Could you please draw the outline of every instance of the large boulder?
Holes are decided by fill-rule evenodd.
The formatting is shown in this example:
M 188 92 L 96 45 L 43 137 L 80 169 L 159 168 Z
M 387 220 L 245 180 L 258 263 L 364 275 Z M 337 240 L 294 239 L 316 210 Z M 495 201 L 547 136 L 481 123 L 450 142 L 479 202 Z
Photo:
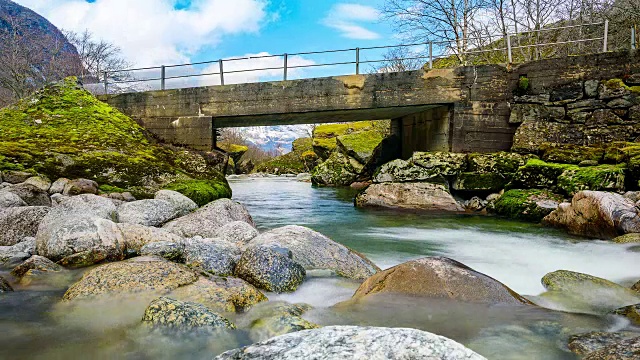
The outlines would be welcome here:
M 163 226 L 164 229 L 186 238 L 198 236 L 205 238 L 215 238 L 219 229 L 226 224 L 235 221 L 243 221 L 255 227 L 255 225 L 250 215 L 245 207 L 240 203 L 227 199 L 221 199 L 210 203 L 194 212 L 169 222 Z
M 8 191 L 0 191 L 0 209 L 4 208 L 15 207 L 20 207 L 29 205 L 16 194 L 12 192 Z
M 171 297 L 182 300 L 200 303 L 215 311 L 231 313 L 246 311 L 256 304 L 268 300 L 266 296 L 256 288 L 242 279 L 231 277 L 224 277 L 210 276 L 205 278 L 203 277 L 191 284 L 177 288 L 171 293 Z
M 623 340 L 604 347 L 588 354 L 582 360 L 608 360 L 612 359 L 619 360 L 635 360 L 640 358 L 640 337 L 636 337 L 624 340 Z
M 559 270 L 546 274 L 542 279 L 542 284 L 549 291 L 542 294 L 542 299 L 551 303 L 547 306 L 573 312 L 596 314 L 605 314 L 613 310 L 624 306 L 636 304 L 640 302 L 640 295 L 632 290 L 607 280 L 586 274 L 565 270 Z
M 178 216 L 178 212 L 172 203 L 164 200 L 154 199 L 147 199 L 130 202 L 126 202 L 118 207 L 118 221 L 121 223 L 129 223 L 147 226 L 159 226 L 177 217 Z
M 39 225 L 52 208 L 41 206 L 15 207 L 6 209 L 0 212 L 0 246 L 11 246 L 20 242 L 26 237 L 35 237 L 38 230 Z
M 311 229 L 299 226 L 285 226 L 262 233 L 250 242 L 248 246 L 271 245 L 278 245 L 291 251 L 293 260 L 301 265 L 307 270 L 313 270 L 317 269 L 330 270 L 340 276 L 356 279 L 365 279 L 380 270 L 379 268 L 364 256 L 346 247 Z
M 595 191 L 581 191 L 576 194 L 570 203 L 563 203 L 554 211 L 545 218 L 543 222 L 547 225 L 566 229 L 570 234 L 603 239 L 612 239 L 622 234 L 640 232 L 640 217 L 638 217 L 638 210 L 633 202 L 619 194 Z
M 20 242 L 12 246 L 0 246 L 0 264 L 11 266 L 14 266 L 31 257 L 35 252 L 35 246 L 36 242 L 34 237 L 30 237 L 24 239 Z
M 253 226 L 246 222 L 242 221 L 235 221 L 226 224 L 219 228 L 217 233 L 217 237 L 221 239 L 237 245 L 242 247 L 246 245 L 259 234 L 257 230 Z
M 373 184 L 357 195 L 355 201 L 357 207 L 378 207 L 404 209 L 414 209 L 423 211 L 444 212 L 461 212 L 465 210 L 460 206 L 449 192 L 445 185 L 429 183 L 383 183 L 379 184 Z
M 506 192 L 495 202 L 493 209 L 496 214 L 510 218 L 517 219 L 539 223 L 542 219 L 556 209 L 564 199 L 563 197 L 545 190 L 532 189 L 530 190 L 522 190 L 514 189 Z
M 446 182 L 444 178 L 437 169 L 428 169 L 414 164 L 410 161 L 406 161 L 401 159 L 396 159 L 381 166 L 373 176 L 373 181 L 376 183 L 399 182 L 427 182 L 443 184 Z
M 5 191 L 11 192 L 17 195 L 25 202 L 30 206 L 51 206 L 52 204 L 51 200 L 46 190 L 42 190 L 42 189 L 34 185 L 26 183 L 22 183 L 18 184 L 12 185 L 6 188 L 2 189 L 3 193 Z
M 354 359 L 436 359 L 459 360 L 479 360 L 486 359 L 454 341 L 441 336 L 414 329 L 345 326 L 329 326 L 321 328 L 296 332 L 283 335 L 239 349 L 232 350 L 215 357 L 219 360 L 230 359 L 277 359 L 285 360 L 302 359 L 322 359 L 331 360 Z
M 311 181 L 314 185 L 337 186 L 347 186 L 356 181 L 357 181 L 365 166 L 355 159 L 339 152 L 334 152 L 326 161 L 317 166 L 313 169 Z
M 455 299 L 460 301 L 496 304 L 530 304 L 530 302 L 497 280 L 478 272 L 457 261 L 443 257 L 426 257 L 401 264 L 375 274 L 363 282 L 353 296 L 352 300 L 359 300 L 373 294 L 382 293 L 400 294 L 412 296 Z
M 444 176 L 454 176 L 465 170 L 468 164 L 468 155 L 463 153 L 435 152 L 415 152 L 411 158 L 411 162 L 428 170 Z
M 568 346 L 571 351 L 579 355 L 586 355 L 590 353 L 623 340 L 633 338 L 638 336 L 638 333 L 626 332 L 590 332 L 586 333 L 573 335 L 568 339 Z
M 362 164 L 367 164 L 374 154 L 374 151 L 384 138 L 382 133 L 375 131 L 363 131 L 336 137 L 336 142 L 338 149 L 343 153 L 355 159 Z
M 139 254 L 142 248 L 146 245 L 156 242 L 166 242 L 177 243 L 181 242 L 183 238 L 175 234 L 163 229 L 136 224 L 124 223 L 119 223 L 117 225 L 122 235 L 124 243 L 126 246 L 126 250 L 129 255 Z
M 80 280 L 72 285 L 64 295 L 63 300 L 67 301 L 103 295 L 122 294 L 132 294 L 144 292 L 167 292 L 195 282 L 198 278 L 197 274 L 184 265 L 176 264 L 157 257 L 138 257 L 124 261 L 102 265 L 87 271 Z
M 158 200 L 163 200 L 168 202 L 172 204 L 178 216 L 183 216 L 197 209 L 198 205 L 194 201 L 182 194 L 176 191 L 168 190 L 161 190 L 156 193 L 154 198 Z
M 195 269 L 220 276 L 229 276 L 233 274 L 241 255 L 241 251 L 239 247 L 234 244 L 216 238 L 208 239 L 195 238 L 184 240 L 184 256 L 185 264 Z
M 192 334 L 194 333 L 214 333 L 224 329 L 235 329 L 235 325 L 225 318 L 213 312 L 205 306 L 197 303 L 180 301 L 165 297 L 161 297 L 152 301 L 146 309 L 143 317 L 142 322 L 158 330 Z
M 67 213 L 75 212 L 85 214 L 91 214 L 106 219 L 114 221 L 117 219 L 117 209 L 113 201 L 107 198 L 91 194 L 83 194 L 75 196 L 64 197 L 56 207 L 55 213 L 58 214 L 64 212 L 69 212 Z
M 32 185 L 41 190 L 45 192 L 48 192 L 52 184 L 51 183 L 47 178 L 39 176 L 34 176 L 25 180 L 24 184 L 28 184 Z
M 306 275 L 306 271 L 301 265 L 289 258 L 289 249 L 279 248 L 276 244 L 264 245 L 252 246 L 243 253 L 239 261 L 235 270 L 235 275 L 243 279 L 257 287 L 272 292 L 294 292 L 303 281 Z M 283 255 L 283 251 L 287 253 Z
M 4 171 L 2 175 L 2 179 L 6 182 L 12 184 L 16 184 L 21 183 L 25 181 L 29 178 L 33 176 L 33 174 L 28 172 L 18 171 Z

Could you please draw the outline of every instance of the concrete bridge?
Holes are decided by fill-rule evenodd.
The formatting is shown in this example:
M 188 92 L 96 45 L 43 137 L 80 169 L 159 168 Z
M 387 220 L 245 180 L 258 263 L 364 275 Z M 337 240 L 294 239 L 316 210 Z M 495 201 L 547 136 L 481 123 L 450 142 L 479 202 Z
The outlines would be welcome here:
M 103 100 L 135 119 L 145 128 L 166 141 L 204 150 L 212 148 L 216 143 L 212 135 L 215 128 L 318 123 L 384 119 L 392 119 L 392 131 L 402 138 L 404 157 L 416 150 L 431 151 L 486 152 L 509 150 L 516 127 L 509 123 L 510 108 L 520 77 L 526 76 L 529 80 L 531 93 L 535 93 L 547 88 L 585 79 L 606 79 L 622 76 L 637 55 L 624 52 L 543 60 L 528 63 L 512 68 L 499 65 L 468 66 L 451 69 L 425 69 L 414 71 L 333 77 L 299 80 L 203 87 L 101 96 Z

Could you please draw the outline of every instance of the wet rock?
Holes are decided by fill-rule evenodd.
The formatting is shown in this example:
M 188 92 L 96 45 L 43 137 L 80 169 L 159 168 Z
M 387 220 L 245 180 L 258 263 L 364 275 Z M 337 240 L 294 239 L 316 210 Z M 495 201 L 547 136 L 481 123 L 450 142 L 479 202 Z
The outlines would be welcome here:
M 236 221 L 243 221 L 255 227 L 255 225 L 250 215 L 244 206 L 237 202 L 227 199 L 220 199 L 206 205 L 192 213 L 169 222 L 163 226 L 164 229 L 186 238 L 198 236 L 205 238 L 215 238 L 219 229 L 224 225 Z
M 598 191 L 581 191 L 574 196 L 571 203 L 563 203 L 543 220 L 544 224 L 565 229 L 571 234 L 604 239 L 612 239 L 622 234 L 640 232 L 640 217 L 638 217 L 638 210 L 633 202 L 618 194 Z
M 530 302 L 497 280 L 478 272 L 454 260 L 443 257 L 428 257 L 406 262 L 376 274 L 364 281 L 354 294 L 352 300 L 359 300 L 373 294 L 382 293 L 392 293 L 413 296 L 456 299 L 460 301 L 496 304 L 530 304 Z
M 28 206 L 28 204 L 17 195 L 11 192 L 7 191 L 0 191 L 0 209 L 4 208 L 15 207 Z
M 296 176 L 296 180 L 300 182 L 311 182 L 311 177 L 313 176 L 309 173 L 301 173 Z
M 259 234 L 257 230 L 251 225 L 243 221 L 235 221 L 226 224 L 219 228 L 217 235 L 218 238 L 237 245 L 238 246 L 242 247 L 246 245 Z
M 67 182 L 64 187 L 63 195 L 70 196 L 84 194 L 98 194 L 98 185 L 95 181 L 86 179 L 75 179 Z
M 437 359 L 460 360 L 480 360 L 485 358 L 466 348 L 462 345 L 452 340 L 423 331 L 412 329 L 345 326 L 329 326 L 318 329 L 307 330 L 283 335 L 239 349 L 228 351 L 220 355 L 215 359 L 280 359 L 284 360 L 303 359 L 321 359 L 332 360 L 355 359 Z
M 199 278 L 193 271 L 183 265 L 173 263 L 157 257 L 138 257 L 129 260 L 101 265 L 86 272 L 82 278 L 70 287 L 64 295 L 63 300 L 67 301 L 77 299 L 109 294 L 128 294 L 144 292 L 167 292 L 195 282 Z
M 314 185 L 337 186 L 347 186 L 356 181 L 363 170 L 364 166 L 355 159 L 336 151 L 332 153 L 330 157 L 324 162 L 317 166 L 313 169 L 311 181 Z
M 374 174 L 373 181 L 376 183 L 399 182 L 429 182 L 443 184 L 446 182 L 443 176 L 439 173 L 438 169 L 433 170 L 429 170 L 402 159 L 396 159 L 381 166 L 379 170 Z
M 215 311 L 234 313 L 235 312 L 244 312 L 256 304 L 268 300 L 266 296 L 256 288 L 242 279 L 231 277 L 224 277 L 210 276 L 205 278 L 201 278 L 197 281 L 189 285 L 180 287 L 171 293 L 171 297 L 186 301 L 191 301 L 200 303 Z
M 355 202 L 357 207 L 377 207 L 407 209 L 414 209 L 423 211 L 442 212 L 460 212 L 465 210 L 455 201 L 444 185 L 428 183 L 383 183 L 379 184 L 373 184 L 364 191 L 357 195 Z
M 137 224 L 147 226 L 159 226 L 173 219 L 178 216 L 177 211 L 173 204 L 165 200 L 151 199 L 147 199 L 124 203 L 118 207 L 118 219 L 120 223 L 126 223 Z
M 640 302 L 640 294 L 633 291 L 620 285 L 607 280 L 586 274 L 564 270 L 559 270 L 546 274 L 542 279 L 542 284 L 549 292 L 542 294 L 543 298 L 548 299 L 558 307 L 566 311 L 583 313 L 598 314 L 604 314 L 620 307 L 635 304 Z
M 1 276 L 0 277 L 0 293 L 8 292 L 13 291 L 13 289 L 9 283 Z
M 30 206 L 51 206 L 52 204 L 47 192 L 31 184 L 22 183 L 20 184 L 15 184 L 1 190 L 11 192 L 17 195 L 25 202 Z
M 236 266 L 235 273 L 236 276 L 243 279 L 259 288 L 274 292 L 294 292 L 303 281 L 306 275 L 305 269 L 299 264 L 277 250 L 272 248 L 273 245 L 256 245 L 248 248 L 242 255 Z
M 35 177 L 30 177 L 29 179 L 25 180 L 24 184 L 27 184 L 32 185 L 41 190 L 41 191 L 48 192 L 52 184 L 49 180 L 43 177 L 37 176 L 33 176 Z
M 293 260 L 308 270 L 330 270 L 340 276 L 356 279 L 365 279 L 380 270 L 379 268 L 364 256 L 346 247 L 311 229 L 299 226 L 285 226 L 268 231 L 261 234 L 249 243 L 249 247 L 261 245 L 278 245 L 291 251 Z
M 41 273 L 46 272 L 59 272 L 63 270 L 61 266 L 42 256 L 34 255 L 18 266 L 13 269 L 11 273 L 14 277 L 19 278 L 23 277 L 28 271 L 33 270 Z
M 298 331 L 313 329 L 321 327 L 318 324 L 311 323 L 300 316 L 312 308 L 309 304 L 292 304 L 280 302 L 268 302 L 254 307 L 248 314 L 250 325 L 249 335 L 252 341 L 263 341 L 281 335 Z
M 467 154 L 460 153 L 438 152 L 415 152 L 412 157 L 411 160 L 413 164 L 420 166 L 428 170 L 436 172 L 444 176 L 455 176 L 464 170 L 467 166 Z
M 60 178 L 55 181 L 51 185 L 48 191 L 50 195 L 51 194 L 62 194 L 64 191 L 65 186 L 70 182 L 70 179 L 64 178 Z
M 630 288 L 635 291 L 640 292 L 640 281 L 637 282 Z
M 188 214 L 198 208 L 197 204 L 192 200 L 180 193 L 176 191 L 168 190 L 161 190 L 155 193 L 154 198 L 158 200 L 163 200 L 168 202 L 172 204 L 178 216 L 183 216 Z
M 184 240 L 184 254 L 185 264 L 195 269 L 220 276 L 229 276 L 233 274 L 241 255 L 241 251 L 239 247 L 234 244 L 218 239 L 202 239 L 196 238 L 194 239 L 188 239 Z
M 2 177 L 3 181 L 12 184 L 17 184 L 21 183 L 25 181 L 29 178 L 33 176 L 33 174 L 27 172 L 17 171 L 4 171 L 2 175 Z
M 635 243 L 640 243 L 640 233 L 630 233 L 614 238 L 612 241 L 616 243 L 624 244 Z
M 139 252 L 141 256 L 154 256 L 161 257 L 167 260 L 180 263 L 184 263 L 184 244 L 166 241 L 159 241 L 147 244 L 142 247 Z
M 197 303 L 180 301 L 165 297 L 161 297 L 152 301 L 145 311 L 142 322 L 158 330 L 192 334 L 193 332 L 200 333 L 214 333 L 222 329 L 235 329 L 235 325 L 225 318 L 213 312 L 205 306 Z
M 529 221 L 538 223 L 546 216 L 556 209 L 563 200 L 563 197 L 545 190 L 520 190 L 514 189 L 506 192 L 496 201 L 493 207 L 493 211 L 497 214 L 508 218 Z
M 26 237 L 32 237 L 36 236 L 39 225 L 50 211 L 52 208 L 41 206 L 29 206 L 25 207 L 15 207 L 6 209 L 0 213 L 0 246 L 11 246 L 20 242 Z
M 640 358 L 640 337 L 636 337 L 617 342 L 590 353 L 585 356 L 582 360 L 608 360 L 612 359 L 619 360 L 635 360 Z
M 585 355 L 592 352 L 623 340 L 639 336 L 638 334 L 629 332 L 591 332 L 587 333 L 574 335 L 569 338 L 568 346 L 571 351 L 579 355 Z
M 640 326 L 640 304 L 636 304 L 617 309 L 612 312 L 612 314 L 623 316 L 627 318 L 636 326 Z
M 167 242 L 178 243 L 182 241 L 182 237 L 163 229 L 136 224 L 122 223 L 117 224 L 117 225 L 122 235 L 127 252 L 131 254 L 139 254 L 143 246 L 157 242 Z

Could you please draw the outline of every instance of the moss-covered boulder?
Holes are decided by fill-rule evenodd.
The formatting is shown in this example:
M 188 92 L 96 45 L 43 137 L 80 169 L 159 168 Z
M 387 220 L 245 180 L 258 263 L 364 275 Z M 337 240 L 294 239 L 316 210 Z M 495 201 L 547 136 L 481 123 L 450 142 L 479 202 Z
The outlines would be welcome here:
M 529 189 L 531 190 L 520 190 L 514 189 L 506 192 L 494 203 L 494 211 L 499 215 L 504 216 L 509 218 L 535 222 L 540 222 L 546 216 L 556 209 L 563 200 L 563 197 L 545 190 Z
M 152 301 L 146 309 L 142 319 L 142 323 L 160 331 L 173 333 L 174 332 L 183 333 L 191 335 L 194 333 L 215 333 L 218 331 L 226 329 L 235 329 L 235 325 L 225 318 L 213 312 L 202 304 L 180 301 L 165 297 L 161 297 Z
M 496 192 L 502 190 L 507 185 L 508 181 L 505 177 L 497 173 L 483 173 L 465 172 L 458 175 L 452 185 L 452 189 L 457 191 L 478 192 Z
M 179 192 L 195 202 L 199 206 L 203 206 L 211 202 L 221 198 L 232 198 L 232 191 L 227 181 L 222 178 L 217 179 L 203 180 L 181 180 L 175 181 L 165 186 L 164 189 Z
M 301 138 L 294 140 L 292 147 L 292 151 L 286 154 L 282 155 L 261 163 L 254 167 L 252 172 L 257 173 L 263 173 L 279 175 L 286 174 L 297 174 L 311 171 L 317 164 L 318 158 L 312 147 L 312 138 Z
M 309 304 L 293 304 L 278 302 L 269 302 L 260 305 L 252 309 L 248 316 L 250 323 L 250 328 L 249 335 L 252 341 L 263 341 L 281 335 L 298 331 L 313 329 L 321 327 L 319 325 L 309 322 L 301 317 L 304 313 L 312 308 Z
M 414 164 L 410 161 L 406 161 L 401 159 L 396 159 L 381 166 L 376 172 L 373 177 L 373 181 L 376 183 L 399 182 L 427 182 L 441 184 L 446 184 L 446 180 L 437 169 L 428 169 Z
M 630 233 L 614 238 L 612 241 L 616 243 L 623 244 L 640 243 L 640 233 Z
M 426 169 L 436 172 L 443 176 L 456 176 L 467 168 L 468 155 L 461 153 L 435 152 L 415 152 L 411 158 L 411 162 Z
M 364 166 L 359 162 L 353 158 L 336 151 L 332 153 L 330 157 L 326 161 L 314 168 L 311 180 L 314 185 L 331 186 L 347 186 L 356 181 L 357 181 L 363 170 Z
M 220 149 L 224 150 L 234 162 L 234 163 L 238 163 L 239 162 L 241 157 L 247 152 L 249 148 L 247 146 L 243 145 L 228 143 L 223 142 L 223 143 L 219 145 Z
M 67 178 L 84 178 L 93 180 L 102 185 L 109 185 L 129 190 L 137 197 L 152 197 L 154 192 L 171 181 L 190 178 L 209 179 L 219 177 L 219 157 L 213 153 L 192 152 L 187 150 L 157 145 L 145 137 L 145 132 L 137 123 L 117 110 L 98 100 L 78 84 L 75 78 L 69 78 L 61 82 L 47 87 L 14 105 L 0 110 L 0 170 L 23 170 L 44 175 L 50 179 Z
M 341 136 L 337 137 L 337 145 L 341 152 L 354 158 L 362 164 L 367 164 L 373 155 L 376 148 L 382 141 L 384 139 L 384 135 L 377 131 L 363 131 Z
M 543 153 L 541 157 L 545 162 L 551 162 L 577 165 L 586 160 L 590 160 L 598 162 L 602 161 L 604 156 L 605 150 L 603 147 L 597 147 L 581 146 L 569 144 L 557 145 L 549 144 L 545 144 L 541 149 Z
M 313 132 L 313 141 L 312 145 L 315 152 L 322 160 L 327 160 L 338 146 L 337 137 L 364 131 L 371 131 L 381 127 L 380 124 L 374 121 L 361 121 L 361 122 L 329 124 L 320 125 L 316 126 Z
M 467 171 L 478 173 L 496 173 L 501 175 L 507 177 L 515 173 L 521 166 L 525 165 L 528 159 L 533 157 L 530 155 L 522 155 L 517 153 L 505 152 L 498 152 L 494 153 L 473 153 L 468 155 L 468 167 Z

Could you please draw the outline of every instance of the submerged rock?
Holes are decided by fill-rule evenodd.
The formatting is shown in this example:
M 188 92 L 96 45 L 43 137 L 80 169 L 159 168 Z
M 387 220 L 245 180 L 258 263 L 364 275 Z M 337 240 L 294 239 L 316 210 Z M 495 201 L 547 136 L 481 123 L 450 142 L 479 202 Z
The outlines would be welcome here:
M 180 301 L 165 297 L 161 297 L 152 301 L 145 311 L 142 322 L 149 325 L 158 330 L 165 330 L 191 334 L 194 332 L 214 333 L 222 329 L 235 329 L 235 325 L 225 318 L 213 312 L 205 306 L 197 303 Z
M 630 320 L 632 324 L 636 326 L 640 326 L 640 303 L 638 304 L 632 305 L 620 308 L 613 311 L 612 310 L 612 314 L 623 316 Z
M 311 323 L 300 316 L 312 308 L 310 305 L 306 304 L 273 303 L 267 302 L 256 307 L 249 312 L 247 316 L 251 320 L 249 334 L 251 340 L 256 342 L 266 340 L 281 335 L 298 331 L 313 329 L 321 327 L 318 324 Z
M 330 270 L 340 276 L 355 279 L 365 279 L 380 270 L 379 268 L 364 256 L 332 240 L 320 233 L 305 227 L 291 225 L 274 229 L 261 234 L 249 243 L 249 247 L 261 245 L 277 245 L 292 251 L 292 260 L 303 266 L 305 270 Z
M 63 270 L 63 267 L 42 256 L 34 255 L 18 266 L 11 271 L 11 275 L 17 278 L 21 278 L 30 271 L 32 272 L 34 270 L 40 273 L 47 272 L 59 272 Z
M 531 304 L 530 302 L 497 280 L 478 272 L 457 261 L 443 257 L 428 257 L 420 259 L 409 261 L 380 272 L 372 276 L 363 282 L 353 295 L 352 300 L 359 300 L 373 294 L 380 293 L 392 293 L 414 296 L 440 298 L 448 298 L 462 301 L 495 304 Z
M 0 277 L 0 293 L 8 292 L 13 291 L 13 289 L 9 283 L 1 276 Z
M 244 312 L 256 304 L 268 300 L 266 296 L 256 288 L 240 278 L 226 277 L 208 276 L 210 277 L 202 277 L 194 283 L 174 289 L 170 296 L 181 300 L 196 302 L 202 304 L 215 311 L 234 313 L 235 312 Z
M 35 237 L 37 233 L 39 225 L 52 208 L 41 206 L 26 206 L 24 207 L 16 207 L 8 208 L 0 212 L 0 246 L 11 246 L 20 242 L 26 237 Z
M 240 203 L 227 199 L 221 199 L 210 203 L 192 213 L 169 222 L 163 226 L 164 229 L 186 238 L 198 236 L 205 238 L 215 238 L 219 229 L 224 225 L 236 221 L 243 221 L 254 227 L 255 225 L 247 209 Z
M 318 329 L 306 330 L 283 335 L 239 349 L 231 350 L 220 355 L 215 359 L 279 359 L 283 360 L 312 359 L 340 360 L 347 359 L 436 359 L 459 360 L 478 360 L 486 359 L 454 341 L 441 336 L 413 329 L 347 326 L 330 326 Z
M 574 335 L 569 338 L 568 346 L 571 351 L 579 355 L 585 355 L 620 341 L 638 336 L 638 333 L 624 332 L 590 332 L 588 333 Z
M 640 337 L 629 338 L 606 346 L 600 349 L 586 355 L 582 360 L 608 360 L 612 359 L 619 360 L 637 360 L 640 356 Z
M 462 212 L 464 210 L 455 200 L 444 185 L 428 183 L 383 183 L 379 184 L 373 184 L 356 196 L 355 203 L 357 207 L 379 207 L 405 209 L 414 209 L 423 211 L 444 212 Z
M 242 255 L 235 270 L 235 275 L 245 280 L 259 288 L 274 292 L 294 292 L 303 281 L 306 275 L 306 271 L 303 267 L 288 256 L 283 254 L 277 249 L 275 244 L 268 245 L 259 245 L 249 247 Z M 288 249 L 281 249 L 288 252 Z
M 183 265 L 173 263 L 157 257 L 139 257 L 124 261 L 102 265 L 87 271 L 82 278 L 68 289 L 63 298 L 65 301 L 109 294 L 127 294 L 143 292 L 167 292 L 196 281 L 198 277 L 193 271 Z
M 598 191 L 581 191 L 576 194 L 570 203 L 563 203 L 558 208 L 545 218 L 543 222 L 547 225 L 566 229 L 571 234 L 594 238 L 611 239 L 623 234 L 640 232 L 640 218 L 638 214 L 638 210 L 633 202 L 618 194 Z

